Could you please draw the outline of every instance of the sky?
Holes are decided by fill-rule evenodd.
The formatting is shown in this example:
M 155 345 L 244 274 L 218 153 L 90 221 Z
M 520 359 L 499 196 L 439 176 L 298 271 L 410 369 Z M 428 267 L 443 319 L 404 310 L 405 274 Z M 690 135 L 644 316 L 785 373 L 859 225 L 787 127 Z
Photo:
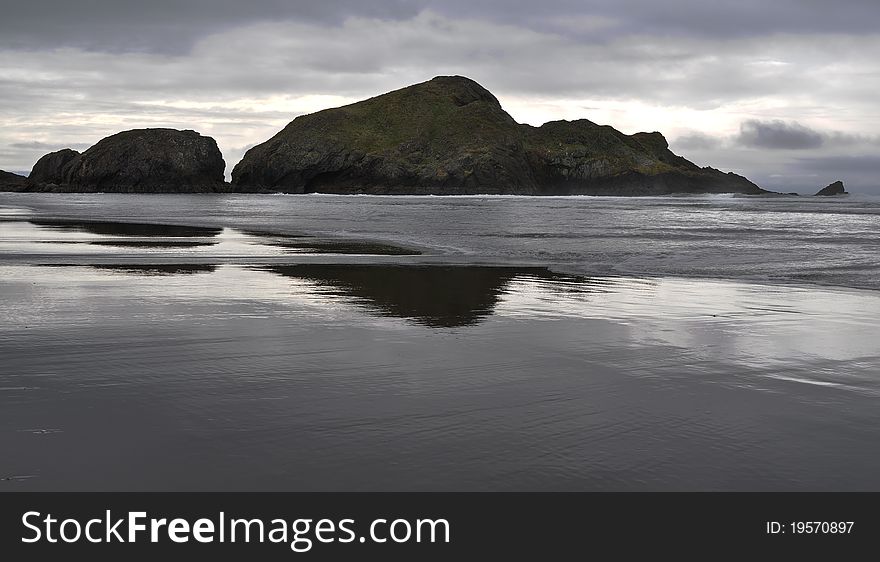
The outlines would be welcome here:
M 628 132 L 661 131 L 674 151 L 697 163 L 743 174 L 767 189 L 811 193 L 840 178 L 851 192 L 880 193 L 880 7 L 875 0 L 663 0 L 542 0 L 446 0 L 325 0 L 317 2 L 282 0 L 79 0 L 3 0 L 0 39 L 0 169 L 26 173 L 42 154 L 65 147 L 81 150 L 120 130 L 144 127 L 194 129 L 217 140 L 230 171 L 248 148 L 269 138 L 299 114 L 342 105 L 445 74 L 467 75 L 492 91 L 515 120 L 536 125 L 550 120 L 586 118 Z

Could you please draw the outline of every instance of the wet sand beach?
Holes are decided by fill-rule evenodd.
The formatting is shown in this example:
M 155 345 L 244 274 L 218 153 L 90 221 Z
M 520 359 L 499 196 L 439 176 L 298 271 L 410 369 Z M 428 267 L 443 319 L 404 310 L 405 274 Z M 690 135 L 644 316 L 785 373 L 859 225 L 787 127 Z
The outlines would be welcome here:
M 0 451 L 0 490 L 879 490 L 880 294 L 871 285 L 876 245 L 877 206 L 872 202 L 790 207 L 746 200 L 577 200 L 573 203 L 515 198 L 436 198 L 85 196 L 4 195 L 0 200 Z M 749 232 L 757 213 L 774 213 L 777 232 Z

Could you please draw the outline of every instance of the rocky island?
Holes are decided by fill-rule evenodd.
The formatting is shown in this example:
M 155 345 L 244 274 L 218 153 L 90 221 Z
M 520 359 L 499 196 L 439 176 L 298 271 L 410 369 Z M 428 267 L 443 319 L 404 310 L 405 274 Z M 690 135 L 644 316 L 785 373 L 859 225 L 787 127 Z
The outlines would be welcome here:
M 353 104 L 298 117 L 272 138 L 250 149 L 232 173 L 234 191 L 258 191 L 397 194 L 660 195 L 678 193 L 768 193 L 742 176 L 700 167 L 670 151 L 666 139 L 658 132 L 626 135 L 609 126 L 599 125 L 587 120 L 548 122 L 539 128 L 517 123 L 502 107 L 494 95 L 474 81 L 461 76 L 443 76 Z
M 45 155 L 35 165 L 28 179 L 27 189 L 31 191 L 161 193 L 226 191 L 228 186 L 224 181 L 225 163 L 214 139 L 193 131 L 156 128 L 124 131 L 103 139 L 83 153 L 67 149 Z
M 844 195 L 848 194 L 845 189 L 844 185 L 842 181 L 835 181 L 835 182 L 825 187 L 815 194 L 817 196 L 825 196 Z

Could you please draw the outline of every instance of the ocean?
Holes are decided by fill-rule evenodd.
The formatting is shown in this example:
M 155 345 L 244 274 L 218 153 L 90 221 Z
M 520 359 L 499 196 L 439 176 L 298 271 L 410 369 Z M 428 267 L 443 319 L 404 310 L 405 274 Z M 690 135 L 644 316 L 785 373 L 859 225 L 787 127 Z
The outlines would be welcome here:
M 29 490 L 880 490 L 880 198 L 747 197 L 717 196 L 638 198 L 572 197 L 448 197 L 289 195 L 118 195 L 0 194 L 0 491 Z

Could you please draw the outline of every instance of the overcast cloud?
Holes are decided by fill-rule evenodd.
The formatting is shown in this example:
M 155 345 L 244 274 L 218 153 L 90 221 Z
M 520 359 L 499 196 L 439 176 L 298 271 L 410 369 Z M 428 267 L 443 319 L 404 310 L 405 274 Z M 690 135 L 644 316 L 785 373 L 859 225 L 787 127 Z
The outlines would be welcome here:
M 442 74 L 465 74 L 492 90 L 515 119 L 535 124 L 554 119 L 588 118 L 629 132 L 661 130 L 679 153 L 699 163 L 741 173 L 771 189 L 811 191 L 842 178 L 851 190 L 880 193 L 878 149 L 880 70 L 880 10 L 874 1 L 756 1 L 724 2 L 621 0 L 616 2 L 354 1 L 319 2 L 200 0 L 53 2 L 38 0 L 4 7 L 0 36 L 0 169 L 26 171 L 46 151 L 69 146 L 80 150 L 118 130 L 146 126 L 190 127 L 217 138 L 230 169 L 249 146 L 267 139 L 297 114 L 347 103 Z

